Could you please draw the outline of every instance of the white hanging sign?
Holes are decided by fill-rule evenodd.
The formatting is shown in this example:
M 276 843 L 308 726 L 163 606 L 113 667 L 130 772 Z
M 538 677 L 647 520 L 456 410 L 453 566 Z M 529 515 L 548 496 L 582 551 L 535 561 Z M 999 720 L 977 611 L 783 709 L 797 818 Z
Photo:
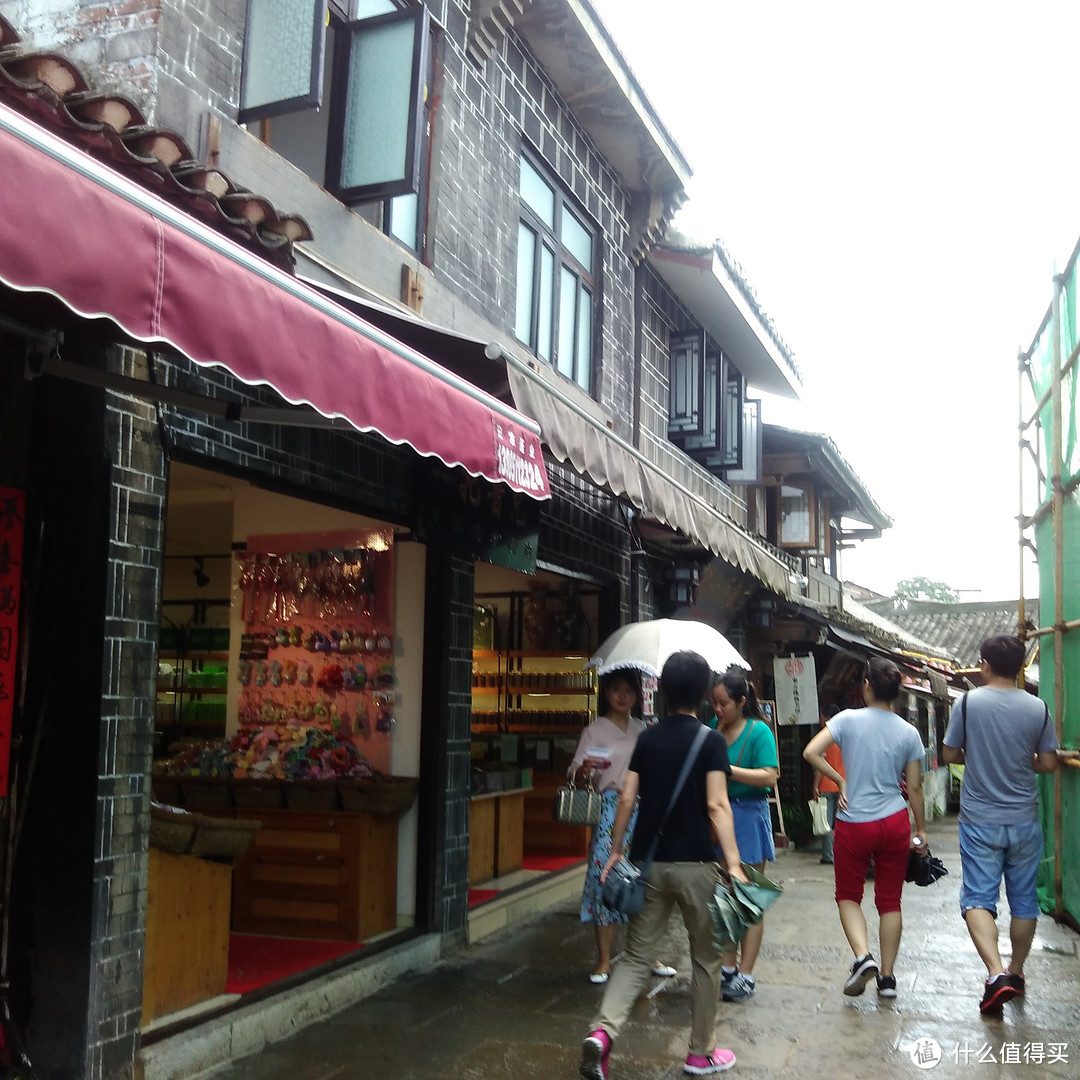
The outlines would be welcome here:
M 813 655 L 778 657 L 773 660 L 777 719 L 779 725 L 818 723 L 818 701 L 816 683 L 816 669 Z

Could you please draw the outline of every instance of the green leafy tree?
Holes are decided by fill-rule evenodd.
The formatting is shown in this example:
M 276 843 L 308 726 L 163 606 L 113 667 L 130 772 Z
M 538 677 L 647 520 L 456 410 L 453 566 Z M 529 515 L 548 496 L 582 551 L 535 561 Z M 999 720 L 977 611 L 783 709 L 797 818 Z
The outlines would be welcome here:
M 907 599 L 955 603 L 959 601 L 959 593 L 943 582 L 932 580 L 924 576 L 917 576 L 897 582 L 895 593 L 896 599 Z

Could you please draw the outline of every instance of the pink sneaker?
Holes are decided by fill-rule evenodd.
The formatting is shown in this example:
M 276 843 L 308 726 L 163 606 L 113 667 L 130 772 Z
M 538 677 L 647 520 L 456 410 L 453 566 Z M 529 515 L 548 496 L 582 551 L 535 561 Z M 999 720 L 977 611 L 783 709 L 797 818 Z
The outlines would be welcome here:
M 716 1047 L 708 1057 L 688 1053 L 684 1067 L 684 1073 L 690 1075 L 707 1075 L 725 1071 L 733 1067 L 737 1059 L 732 1051 Z
M 579 1075 L 585 1080 L 607 1080 L 608 1072 L 608 1061 L 612 1045 L 610 1037 L 602 1028 L 598 1028 L 585 1039 L 582 1048 L 582 1055 L 579 1067 Z

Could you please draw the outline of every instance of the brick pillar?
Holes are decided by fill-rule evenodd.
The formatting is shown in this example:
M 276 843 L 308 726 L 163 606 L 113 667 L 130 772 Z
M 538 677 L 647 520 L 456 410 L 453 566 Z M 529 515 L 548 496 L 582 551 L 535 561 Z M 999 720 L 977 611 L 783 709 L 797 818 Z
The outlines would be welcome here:
M 21 748 L 19 786 L 26 818 L 16 865 L 12 906 L 13 967 L 17 976 L 17 1012 L 25 1023 L 29 1053 L 41 1080 L 107 1080 L 130 1076 L 139 1038 L 146 887 L 149 770 L 152 747 L 159 578 L 165 486 L 153 409 L 145 403 L 51 378 L 32 385 L 31 486 L 34 523 L 40 522 L 40 569 L 31 588 L 27 692 L 27 740 Z M 65 359 L 94 368 L 120 361 L 72 338 L 65 346 Z
M 471 722 L 471 690 L 474 568 L 472 562 L 429 549 L 427 563 L 427 614 L 424 651 L 425 664 L 421 774 L 433 779 L 421 794 L 421 816 L 432 823 L 428 844 L 420 851 L 420 896 L 431 895 L 430 928 L 435 932 L 464 934 L 467 915 Z
M 137 1052 L 141 1017 L 147 882 L 150 779 L 155 721 L 156 681 L 166 489 L 165 463 L 153 404 L 112 394 L 106 400 L 106 443 L 112 456 L 101 710 L 92 918 L 93 934 L 88 1035 L 89 1075 L 96 1079 L 124 1076 Z M 142 354 L 124 353 L 123 374 L 132 374 L 127 365 L 143 362 Z

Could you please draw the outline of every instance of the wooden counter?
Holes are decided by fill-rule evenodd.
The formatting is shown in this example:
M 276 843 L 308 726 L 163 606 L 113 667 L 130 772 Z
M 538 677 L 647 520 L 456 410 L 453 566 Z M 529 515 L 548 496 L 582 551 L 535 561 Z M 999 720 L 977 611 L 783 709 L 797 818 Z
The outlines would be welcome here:
M 398 817 L 343 811 L 309 813 L 283 810 L 236 810 L 236 818 L 258 819 L 264 823 L 250 849 L 235 864 L 232 930 L 246 933 L 354 941 L 397 927 L 397 893 Z
M 529 789 L 522 788 L 509 791 L 494 792 L 473 796 L 470 800 L 469 884 L 473 885 L 506 875 L 522 868 L 524 853 L 524 816 L 525 796 Z
M 149 858 L 142 1024 L 224 993 L 228 975 L 229 916 L 232 867 L 192 856 L 172 854 L 150 847 Z
M 584 859 L 588 854 L 591 831 L 588 827 L 572 826 L 552 821 L 552 808 L 556 788 L 566 783 L 565 773 L 546 773 L 533 770 L 533 787 L 528 793 L 525 800 L 525 850 L 529 855 L 544 856 L 571 856 Z

